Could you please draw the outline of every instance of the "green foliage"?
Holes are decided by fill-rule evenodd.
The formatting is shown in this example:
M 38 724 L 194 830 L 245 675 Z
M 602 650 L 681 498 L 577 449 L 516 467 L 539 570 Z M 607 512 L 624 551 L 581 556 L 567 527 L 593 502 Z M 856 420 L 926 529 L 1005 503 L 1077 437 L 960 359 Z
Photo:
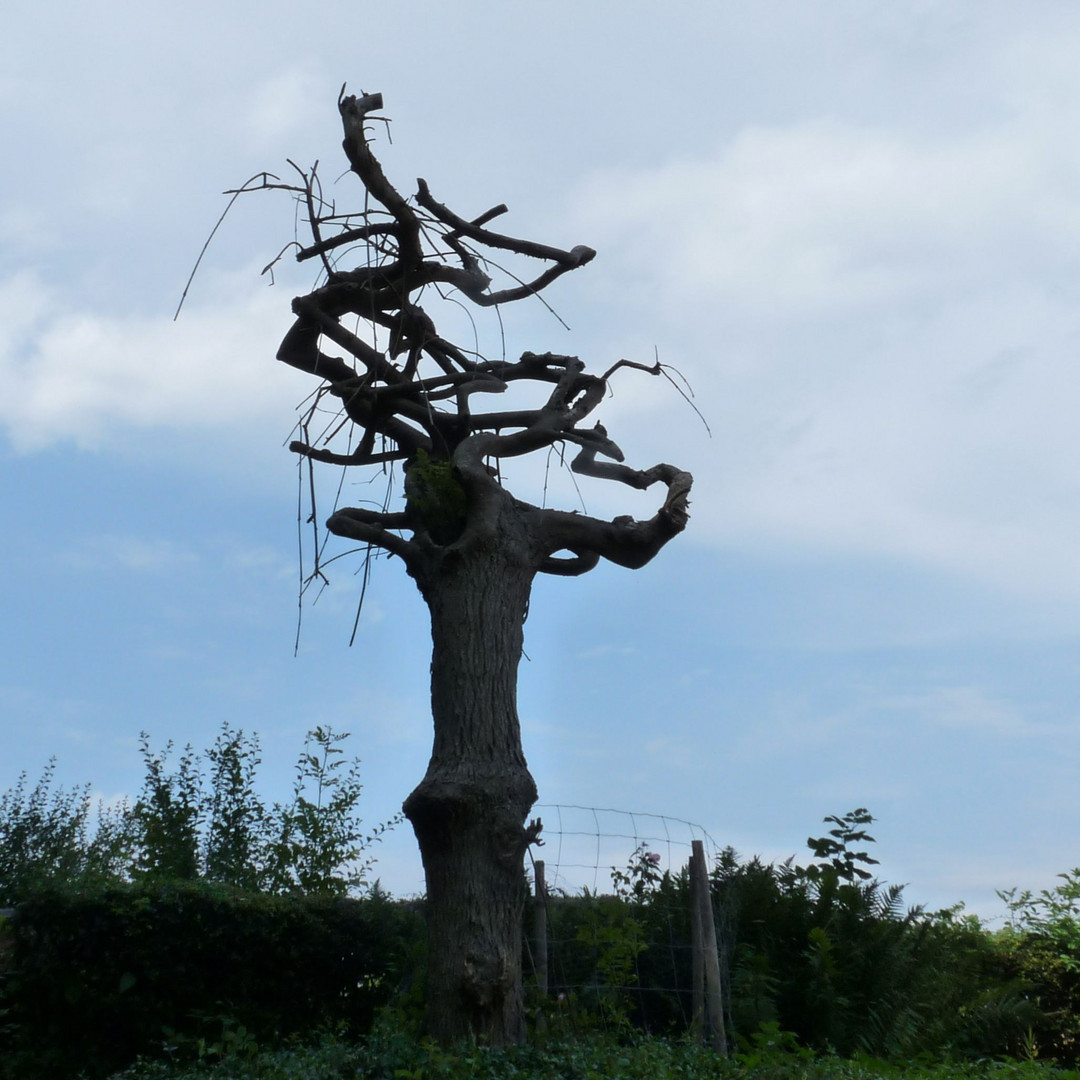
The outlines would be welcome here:
M 1062 966 L 1067 972 L 1080 974 L 1080 867 L 1058 876 L 1063 883 L 1050 890 L 1042 890 L 1037 896 L 1026 890 L 1018 895 L 1015 889 L 997 894 L 1005 901 L 1010 913 L 1010 926 L 1014 931 L 1043 937 L 1060 958 Z
M 811 881 L 818 881 L 827 875 L 837 882 L 842 881 L 849 884 L 872 879 L 873 873 L 856 864 L 877 865 L 878 861 L 864 851 L 852 850 L 854 844 L 875 842 L 873 837 L 857 826 L 871 824 L 874 819 L 865 808 L 858 808 L 841 817 L 827 816 L 824 823 L 834 823 L 836 827 L 823 838 L 808 838 L 807 845 L 817 860 L 828 860 L 797 869 L 800 875 Z
M 685 877 L 676 878 L 658 869 L 658 858 L 643 846 L 634 852 L 625 868 L 611 868 L 614 896 L 585 892 L 578 896 L 551 895 L 548 908 L 550 950 L 552 958 L 549 986 L 550 1000 L 542 1010 L 549 1026 L 558 1030 L 577 1030 L 594 1026 L 664 1033 L 686 1030 L 689 1012 L 689 953 L 685 946 L 673 951 L 669 942 L 689 942 L 688 892 Z
M 1013 890 L 999 893 L 1009 911 L 1009 925 L 997 936 L 996 943 L 1004 971 L 1023 988 L 1025 997 L 1037 1006 L 1038 1012 L 1029 1029 L 1027 1043 L 1032 1053 L 1072 1063 L 1080 1062 L 1080 872 L 1080 868 L 1058 875 L 1062 884 L 1035 894 Z
M 22 774 L 14 787 L 0 796 L 0 906 L 11 906 L 48 882 L 58 880 L 85 885 L 117 879 L 130 860 L 132 842 L 126 806 L 109 811 L 99 804 L 95 820 L 89 788 L 66 790 L 54 786 L 55 760 L 51 760 L 33 789 L 28 789 L 26 773 Z
M 642 902 L 655 893 L 664 880 L 664 874 L 659 868 L 660 855 L 649 851 L 647 844 L 642 843 L 635 850 L 625 868 L 611 867 L 611 878 L 614 892 L 617 897 L 627 901 Z
M 99 811 L 95 828 L 89 791 L 55 789 L 53 762 L 32 790 L 24 777 L 0 799 L 0 905 L 17 908 L 0 926 L 0 1078 L 73 1076 L 80 1068 L 97 1077 L 143 1053 L 232 1062 L 292 1033 L 308 1033 L 330 1021 L 358 1033 L 405 977 L 405 964 L 422 932 L 417 916 L 373 886 L 360 906 L 344 897 L 364 890 L 372 862 L 363 853 L 388 825 L 364 834 L 357 812 L 361 791 L 358 762 L 344 760 L 343 735 L 322 726 L 310 732 L 299 761 L 291 800 L 267 810 L 256 793 L 255 780 L 260 758 L 258 739 L 225 725 L 203 760 L 189 746 L 174 759 L 172 742 L 159 754 L 141 734 L 145 781 L 135 806 Z
M 595 1005 L 604 1021 L 610 1024 L 627 1023 L 629 1011 L 627 992 L 637 980 L 636 970 L 638 959 L 647 947 L 642 928 L 631 908 L 617 897 L 596 896 L 585 905 L 581 922 L 577 929 L 576 942 L 584 946 L 595 958 L 590 989 Z
M 902 886 L 887 886 L 871 877 L 869 813 L 861 808 L 826 820 L 827 835 L 807 841 L 813 859 L 805 865 L 742 860 L 730 849 L 721 852 L 711 875 L 714 912 L 719 934 L 728 1036 L 747 1053 L 761 1050 L 754 1041 L 762 1033 L 782 1033 L 802 1046 L 849 1056 L 864 1054 L 895 1060 L 922 1054 L 967 1059 L 1008 1055 L 1074 1062 L 1077 1003 L 1060 951 L 1066 938 L 1035 935 L 1029 912 L 1024 934 L 992 935 L 959 907 L 933 913 L 904 907 Z M 624 869 L 612 868 L 613 896 L 553 897 L 549 906 L 553 999 L 545 1013 L 552 1028 L 570 1030 L 560 1015 L 567 1008 L 579 1029 L 593 1016 L 602 1024 L 676 1036 L 688 1031 L 691 993 L 687 875 L 660 872 L 656 858 L 641 846 Z M 1059 896 L 1037 908 L 1051 920 L 1070 916 L 1061 906 L 1071 902 L 1068 881 Z
M 277 897 L 240 893 L 222 886 L 194 881 L 159 885 L 148 882 L 91 894 L 41 893 L 21 904 L 11 926 L 12 965 L 2 992 L 8 1023 L 0 1038 L 0 1077 L 7 1080 L 73 1076 L 83 1069 L 89 1077 L 102 1077 L 142 1055 L 209 1061 L 253 1056 L 260 1047 L 280 1045 L 291 1036 L 308 1036 L 330 1025 L 354 1037 L 370 1027 L 377 1008 L 387 1002 L 404 976 L 412 942 L 422 931 L 418 915 L 407 905 L 393 903 L 379 893 L 366 899 Z
M 146 732 L 139 734 L 145 781 L 134 807 L 124 804 L 110 811 L 98 804 L 95 822 L 89 788 L 67 791 L 53 787 L 54 762 L 31 790 L 24 774 L 14 788 L 0 796 L 0 906 L 15 905 L 45 886 L 85 887 L 139 881 L 154 883 L 202 880 L 259 892 L 342 896 L 364 890 L 374 860 L 365 853 L 400 817 L 365 831 L 357 812 L 362 792 L 357 759 L 347 762 L 341 745 L 348 736 L 320 726 L 309 732 L 298 761 L 292 798 L 267 810 L 256 791 L 256 773 L 261 760 L 258 738 L 225 724 L 203 760 L 187 745 L 175 761 L 173 743 L 155 753 Z
M 165 770 L 174 745 L 171 740 L 159 756 L 151 751 L 148 733 L 140 732 L 140 747 L 146 771 L 143 792 L 132 812 L 137 839 L 138 853 L 132 876 L 163 880 L 189 880 L 198 876 L 200 867 L 200 827 L 204 812 L 201 775 L 198 770 L 198 761 L 189 743 L 181 755 L 178 770 L 170 774 Z
M 368 1037 L 355 1043 L 328 1036 L 313 1044 L 259 1052 L 254 1055 L 182 1067 L 147 1061 L 131 1067 L 113 1080 L 357 1080 L 368 1077 L 383 1080 L 593 1080 L 891 1080 L 1080 1080 L 1080 1074 L 1054 1071 L 1037 1063 L 987 1062 L 969 1065 L 921 1063 L 891 1064 L 868 1058 L 850 1060 L 800 1051 L 782 1031 L 758 1033 L 747 1050 L 729 1061 L 702 1047 L 679 1040 L 598 1036 L 540 1040 L 529 1045 L 498 1049 L 472 1044 L 443 1049 L 395 1027 L 380 1026 Z
M 242 730 L 231 730 L 226 723 L 206 755 L 210 768 L 210 790 L 203 800 L 206 828 L 203 863 L 205 878 L 247 890 L 259 890 L 265 883 L 263 869 L 265 840 L 268 826 L 267 812 L 256 791 L 255 782 L 257 768 L 262 763 L 257 735 L 247 738 Z
M 366 835 L 354 813 L 363 788 L 359 781 L 359 762 L 354 760 L 346 768 L 340 744 L 348 735 L 334 733 L 331 728 L 318 727 L 310 732 L 297 766 L 297 775 L 291 805 L 276 805 L 269 819 L 272 835 L 268 848 L 267 873 L 263 887 L 270 892 L 339 895 L 361 888 L 374 860 L 359 861 L 364 851 L 391 825 L 385 823 Z
M 893 1059 L 919 1053 L 986 1053 L 990 1014 L 994 1012 L 994 1054 L 1016 1048 L 1038 1012 L 1021 994 L 1019 985 L 1002 972 L 991 940 L 976 919 L 963 917 L 960 908 L 929 914 L 918 908 L 904 911 L 901 886 L 883 886 L 865 867 L 877 864 L 861 846 L 874 841 L 864 828 L 874 819 L 861 807 L 845 815 L 825 818 L 833 827 L 826 836 L 807 840 L 816 861 L 806 865 L 766 865 L 756 858 L 742 864 L 731 849 L 722 853 L 713 874 L 716 902 L 729 928 L 731 1019 L 736 1035 L 773 1023 L 795 1034 L 802 1044 L 847 1055 L 864 1053 Z M 984 992 L 990 985 L 997 991 L 991 1000 Z
M 17 917 L 0 922 L 0 1078 L 99 1075 L 139 1054 L 170 1056 L 176 1075 L 213 1066 L 217 1075 L 272 1076 L 308 1052 L 280 1049 L 291 1036 L 308 1039 L 326 1023 L 354 1036 L 368 1029 L 378 1005 L 390 1005 L 381 1029 L 358 1048 L 329 1038 L 298 1075 L 342 1075 L 363 1059 L 377 1076 L 446 1075 L 710 1075 L 671 1055 L 680 1043 L 642 1040 L 643 1032 L 683 1039 L 690 1022 L 689 886 L 686 871 L 666 873 L 644 845 L 611 874 L 612 894 L 554 895 L 549 901 L 550 998 L 536 1004 L 549 1043 L 499 1057 L 475 1047 L 459 1055 L 401 1039 L 418 1016 L 425 939 L 419 914 L 371 887 L 359 908 L 346 895 L 363 889 L 370 865 L 365 852 L 385 826 L 364 834 L 356 813 L 361 793 L 358 764 L 345 758 L 342 736 L 322 727 L 310 732 L 299 759 L 291 799 L 267 808 L 256 794 L 259 741 L 225 726 L 204 758 L 141 744 L 147 778 L 137 804 L 94 816 L 89 791 L 56 789 L 52 763 L 32 790 L 25 777 L 0 799 L 0 905 L 18 905 Z M 1004 892 L 1011 923 L 994 934 L 958 907 L 932 913 L 903 905 L 903 889 L 874 879 L 868 811 L 826 818 L 827 834 L 809 839 L 810 861 L 769 864 L 721 851 L 710 877 L 720 943 L 727 1027 L 741 1075 L 857 1076 L 860 1056 L 872 1055 L 881 1076 L 900 1075 L 879 1061 L 1013 1059 L 1076 1064 L 1080 1052 L 1080 869 L 1041 894 Z M 998 1075 L 1048 1075 L 1016 1065 Z M 558 1035 L 587 1036 L 573 1050 Z

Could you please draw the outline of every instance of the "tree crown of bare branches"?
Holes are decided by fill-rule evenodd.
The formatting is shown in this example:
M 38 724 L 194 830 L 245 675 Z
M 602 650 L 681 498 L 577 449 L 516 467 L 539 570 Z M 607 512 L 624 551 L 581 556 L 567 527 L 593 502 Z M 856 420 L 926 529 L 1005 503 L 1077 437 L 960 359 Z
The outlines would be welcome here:
M 288 184 L 266 172 L 230 194 L 270 188 L 292 191 L 305 207 L 312 242 L 296 251 L 297 261 L 321 260 L 326 281 L 291 303 L 296 319 L 280 345 L 278 359 L 325 381 L 316 396 L 332 395 L 360 434 L 347 453 L 305 441 L 292 441 L 290 449 L 311 461 L 354 467 L 401 461 L 406 469 L 406 509 L 396 512 L 355 507 L 336 510 L 326 524 L 330 531 L 402 557 L 411 573 L 437 550 L 467 543 L 490 531 L 498 498 L 507 496 L 491 463 L 552 447 L 576 446 L 572 471 L 644 489 L 659 481 L 668 487 L 663 505 L 648 522 L 621 516 L 609 522 L 576 513 L 535 507 L 514 498 L 515 508 L 529 520 L 532 558 L 538 571 L 566 575 L 585 573 L 603 557 L 627 567 L 641 566 L 686 525 L 691 474 L 663 463 L 641 471 L 625 465 L 623 453 L 601 424 L 583 425 L 604 398 L 612 374 L 624 367 L 666 376 L 665 368 L 621 359 L 600 376 L 587 373 L 578 357 L 526 352 L 516 361 L 484 359 L 443 338 L 419 302 L 425 290 L 454 291 L 480 307 L 490 307 L 537 295 L 560 276 L 593 260 L 596 252 L 582 245 L 568 251 L 492 231 L 487 225 L 508 210 L 500 204 L 469 220 L 436 201 L 423 178 L 413 199 L 407 199 L 391 184 L 371 149 L 368 128 L 383 100 L 380 94 L 345 95 L 343 87 L 338 104 L 344 130 L 343 151 L 366 192 L 364 211 L 342 214 L 324 197 L 316 163 L 308 173 L 294 165 L 300 183 Z M 473 395 L 502 393 L 520 381 L 549 384 L 547 400 L 538 408 L 475 411 Z M 532 257 L 549 265 L 532 280 L 494 291 L 491 286 L 492 251 Z M 365 321 L 385 333 L 386 349 L 374 347 L 345 325 L 346 317 Z M 361 266 L 342 270 L 340 257 L 361 248 Z M 324 341 L 337 346 L 351 359 L 323 352 Z

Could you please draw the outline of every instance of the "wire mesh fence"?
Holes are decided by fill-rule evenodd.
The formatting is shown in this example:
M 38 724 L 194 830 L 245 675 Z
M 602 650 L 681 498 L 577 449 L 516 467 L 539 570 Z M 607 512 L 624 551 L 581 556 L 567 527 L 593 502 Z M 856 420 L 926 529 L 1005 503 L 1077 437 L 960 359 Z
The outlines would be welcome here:
M 706 877 L 719 849 L 702 825 L 666 815 L 565 804 L 549 804 L 536 807 L 543 821 L 545 844 L 534 853 L 531 878 L 535 908 L 527 933 L 533 979 L 532 996 L 538 1018 L 572 1027 L 632 1025 L 649 1032 L 679 1032 L 694 1029 L 711 1041 L 722 1039 L 723 1017 L 715 1015 L 709 1028 L 704 961 L 708 951 L 700 918 L 695 925 L 694 910 L 707 911 L 717 925 Z M 717 1010 L 722 993 L 726 936 L 721 921 L 717 936 L 711 941 Z M 702 853 L 702 865 L 696 890 L 688 867 L 695 847 Z
M 694 840 L 703 841 L 707 860 L 712 863 L 719 848 L 705 828 L 683 819 L 666 815 L 568 804 L 536 804 L 533 812 L 542 818 L 544 828 L 541 836 L 545 843 L 538 853 L 545 862 L 547 886 L 550 891 L 574 892 L 587 888 L 593 893 L 613 888 L 612 872 L 626 867 L 634 853 L 644 845 L 650 853 L 661 855 L 657 867 L 676 873 L 688 862 Z

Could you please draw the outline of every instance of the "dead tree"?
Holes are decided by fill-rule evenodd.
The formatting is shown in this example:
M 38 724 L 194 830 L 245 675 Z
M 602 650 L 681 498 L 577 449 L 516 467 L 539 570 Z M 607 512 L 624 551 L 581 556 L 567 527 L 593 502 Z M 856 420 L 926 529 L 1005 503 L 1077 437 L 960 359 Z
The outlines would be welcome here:
M 524 1037 L 520 960 L 525 888 L 523 856 L 541 828 L 525 821 L 538 794 L 522 750 L 516 702 L 517 673 L 532 583 L 536 574 L 581 575 L 605 559 L 633 569 L 644 565 L 686 525 L 691 475 L 666 463 L 635 470 L 599 423 L 586 426 L 616 371 L 630 367 L 661 375 L 662 368 L 619 360 L 602 375 L 589 374 L 578 357 L 527 352 L 514 361 L 485 359 L 442 337 L 418 301 L 423 293 L 453 292 L 484 308 L 534 296 L 560 276 L 589 262 L 595 253 L 583 245 L 566 251 L 501 234 L 487 227 L 505 205 L 467 220 L 437 201 L 421 178 L 415 198 L 407 199 L 388 181 L 370 146 L 372 112 L 382 107 L 381 94 L 339 98 L 346 158 L 366 190 L 365 211 L 344 216 L 323 200 L 314 168 L 297 185 L 276 184 L 264 175 L 260 187 L 290 187 L 306 205 L 312 240 L 296 257 L 323 260 L 325 282 L 293 302 L 294 323 L 281 343 L 277 358 L 322 380 L 321 393 L 335 397 L 355 437 L 346 451 L 295 441 L 290 449 L 310 460 L 354 468 L 400 462 L 405 494 L 399 509 L 340 508 L 325 522 L 329 532 L 400 558 L 429 607 L 432 633 L 431 698 L 435 740 L 427 773 L 403 806 L 418 839 L 426 876 L 429 943 L 426 1026 L 443 1043 L 468 1035 L 501 1044 Z M 573 451 L 572 471 L 643 489 L 659 484 L 667 493 L 653 518 L 601 520 L 581 513 L 538 507 L 516 498 L 501 482 L 500 461 L 552 448 Z M 548 264 L 533 280 L 494 290 L 489 272 L 497 252 L 533 257 Z M 541 389 L 537 407 L 481 411 L 478 398 L 505 392 L 517 383 Z M 362 265 L 346 270 L 337 255 L 360 248 Z M 358 322 L 375 329 L 373 345 L 356 333 Z

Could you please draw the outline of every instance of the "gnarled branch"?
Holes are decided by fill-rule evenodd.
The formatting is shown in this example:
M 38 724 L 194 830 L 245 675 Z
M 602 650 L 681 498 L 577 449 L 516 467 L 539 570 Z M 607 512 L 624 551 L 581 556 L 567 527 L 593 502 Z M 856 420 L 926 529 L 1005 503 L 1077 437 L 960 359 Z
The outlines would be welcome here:
M 638 521 L 628 516 L 606 521 L 585 515 L 555 510 L 537 510 L 539 534 L 542 538 L 540 571 L 559 574 L 559 562 L 566 561 L 570 566 L 583 565 L 592 555 L 632 569 L 646 565 L 666 543 L 685 529 L 689 516 L 688 509 L 692 475 L 667 464 L 659 464 L 639 474 L 643 482 L 633 484 L 637 487 L 647 487 L 656 482 L 666 483 L 668 490 L 664 502 L 655 515 L 646 521 Z M 563 550 L 574 552 L 575 560 L 559 560 L 551 557 Z
M 589 374 L 578 357 L 526 352 L 516 361 L 478 359 L 439 335 L 433 321 L 418 302 L 425 290 L 452 287 L 481 307 L 533 296 L 559 277 L 592 261 L 596 252 L 582 244 L 567 250 L 490 230 L 487 224 L 508 211 L 502 203 L 469 220 L 435 199 L 423 178 L 412 202 L 390 182 L 371 150 L 368 130 L 382 95 L 345 96 L 343 89 L 338 102 L 349 166 L 381 209 L 341 215 L 324 201 L 315 168 L 299 172 L 303 186 L 279 185 L 296 192 L 310 219 L 312 243 L 297 252 L 298 261 L 321 257 L 327 270 L 326 282 L 293 303 L 296 320 L 279 347 L 278 359 L 325 380 L 349 419 L 364 431 L 359 443 L 346 450 L 297 440 L 289 448 L 313 461 L 347 467 L 403 461 L 407 470 L 419 457 L 450 467 L 467 498 L 467 520 L 461 529 L 436 528 L 444 544 L 463 543 L 495 526 L 503 488 L 490 462 L 568 443 L 578 448 L 570 464 L 574 473 L 645 489 L 660 481 L 668 485 L 668 495 L 656 516 L 644 522 L 620 517 L 611 522 L 517 503 L 536 530 L 533 546 L 539 571 L 569 576 L 584 573 L 604 558 L 630 567 L 642 565 L 686 525 L 690 475 L 665 464 L 641 471 L 624 464 L 624 454 L 602 425 L 582 426 L 605 398 L 611 376 L 624 367 L 662 375 L 663 368 L 620 359 L 601 376 Z M 327 522 L 332 533 L 381 546 L 408 559 L 441 543 L 428 534 L 423 513 L 396 515 L 360 509 L 342 509 Z M 505 251 L 551 264 L 531 281 L 493 289 L 483 251 Z M 521 382 L 549 385 L 545 401 L 539 407 L 472 412 L 470 400 L 475 393 L 502 393 Z M 366 246 L 367 262 L 353 270 L 332 265 L 326 256 L 350 245 Z M 386 348 L 366 340 L 343 320 L 353 315 L 385 335 Z M 345 352 L 348 360 L 322 351 L 324 339 Z M 398 535 L 402 528 L 413 532 L 411 541 Z

